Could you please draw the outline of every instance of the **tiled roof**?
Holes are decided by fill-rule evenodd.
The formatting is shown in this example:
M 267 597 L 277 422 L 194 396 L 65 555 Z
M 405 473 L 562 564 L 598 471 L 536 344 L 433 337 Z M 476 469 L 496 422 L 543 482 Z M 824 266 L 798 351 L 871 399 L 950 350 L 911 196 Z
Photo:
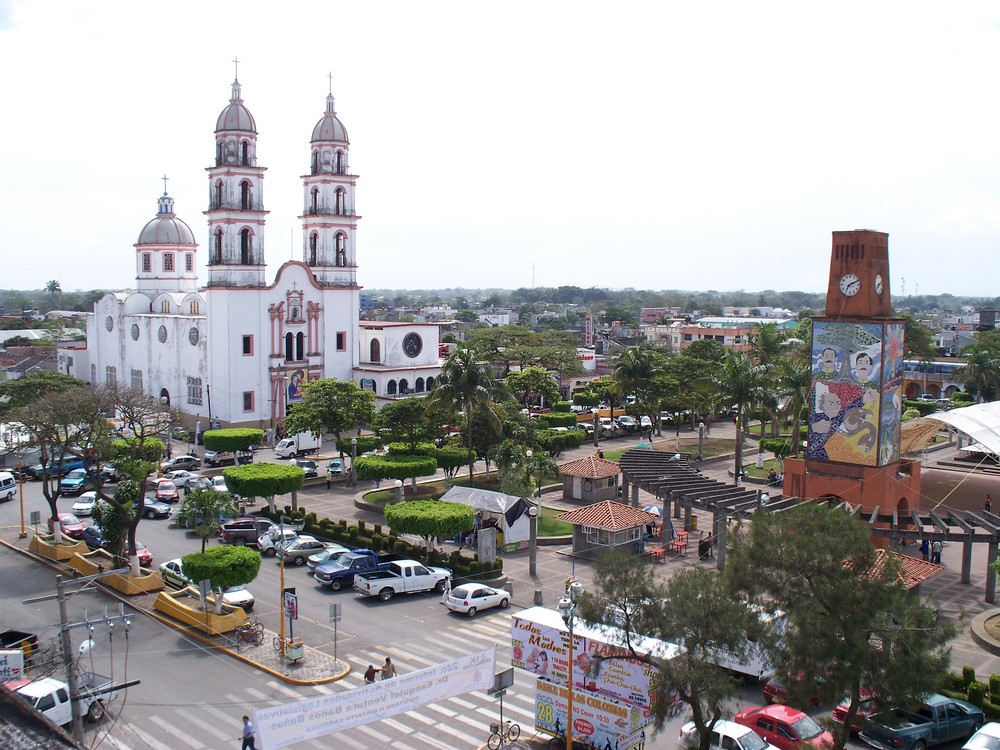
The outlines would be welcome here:
M 621 471 L 620 464 L 593 456 L 588 457 L 558 465 L 560 472 L 564 475 L 596 479 L 609 478 L 619 475 Z
M 907 589 L 911 589 L 942 571 L 944 567 L 940 565 L 898 553 L 890 550 L 878 549 L 876 553 L 877 557 L 867 576 L 872 576 L 880 572 L 889 556 L 895 559 L 899 565 L 902 582 Z
M 614 501 L 609 500 L 598 503 L 576 510 L 566 512 L 555 517 L 558 520 L 563 520 L 575 525 L 593 526 L 612 531 L 616 531 L 645 525 L 655 520 L 659 517 L 638 508 Z

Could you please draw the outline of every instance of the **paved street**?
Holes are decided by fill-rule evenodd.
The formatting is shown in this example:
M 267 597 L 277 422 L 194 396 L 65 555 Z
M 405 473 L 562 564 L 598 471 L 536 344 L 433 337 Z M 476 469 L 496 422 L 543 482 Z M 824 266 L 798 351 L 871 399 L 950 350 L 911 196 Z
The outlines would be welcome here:
M 509 664 L 509 612 L 491 611 L 470 619 L 448 613 L 431 594 L 402 597 L 387 603 L 356 600 L 348 591 L 333 593 L 315 584 L 304 569 L 287 569 L 286 584 L 297 587 L 302 615 L 295 630 L 311 647 L 334 654 L 334 628 L 329 622 L 329 603 L 341 602 L 344 616 L 335 633 L 337 656 L 351 665 L 350 675 L 337 682 L 312 686 L 294 686 L 199 644 L 149 618 L 138 617 L 129 634 L 127 657 L 121 633 L 104 648 L 100 625 L 96 631 L 95 670 L 123 679 L 143 680 L 111 709 L 118 719 L 89 729 L 90 743 L 103 736 L 105 747 L 132 750 L 149 747 L 206 748 L 236 746 L 240 715 L 251 709 L 349 689 L 361 684 L 363 669 L 390 656 L 401 672 L 412 671 L 496 644 L 498 670 Z M 489 722 L 497 720 L 498 702 L 485 694 L 473 693 L 336 735 L 336 745 L 354 748 L 477 748 L 486 742 Z M 5 548 L 0 549 L 0 568 L 5 582 L 0 613 L 0 628 L 34 629 L 45 637 L 54 635 L 57 618 L 54 601 L 24 606 L 19 602 L 37 592 L 53 591 L 52 571 Z M 573 572 L 587 585 L 592 574 L 589 564 L 573 560 L 567 547 L 540 547 L 537 578 L 527 576 L 527 552 L 505 555 L 505 569 L 511 581 L 513 611 L 532 606 L 535 589 L 541 590 L 545 605 L 552 606 L 561 594 L 565 577 Z M 975 550 L 972 585 L 958 584 L 960 545 L 952 543 L 944 550 L 945 571 L 924 587 L 946 618 L 967 620 L 984 609 L 985 550 Z M 355 492 L 341 484 L 328 491 L 322 482 L 300 492 L 299 504 L 329 517 L 380 519 L 354 507 Z M 139 532 L 158 562 L 199 549 L 200 540 L 162 521 L 143 520 Z M 258 598 L 257 612 L 267 628 L 277 630 L 278 566 L 268 557 L 251 589 Z M 516 682 L 504 700 L 504 715 L 521 723 L 525 736 L 531 738 L 534 710 L 530 679 L 516 672 Z M 1000 670 L 1000 661 L 972 643 L 966 624 L 954 647 L 953 666 L 973 665 L 981 677 Z M 925 471 L 926 488 L 948 493 L 948 504 L 980 502 L 983 487 L 981 477 L 955 490 L 943 472 Z M 18 502 L 0 505 L 0 540 L 17 545 Z M 92 617 L 114 601 L 93 592 L 74 597 L 70 618 L 79 619 L 83 606 L 89 606 Z M 650 749 L 675 748 L 680 717 L 645 745 Z M 656 567 L 657 575 L 667 576 L 681 567 L 713 564 L 690 555 Z M 45 509 L 37 482 L 26 485 L 26 512 Z M 704 474 L 725 480 L 728 464 L 705 464 Z M 761 703 L 759 686 L 749 686 L 742 695 L 747 702 Z M 592 454 L 592 445 L 559 457 L 561 461 Z M 303 748 L 329 748 L 332 738 L 298 744 Z M 628 440 L 606 442 L 605 450 L 629 445 Z M 728 425 L 713 427 L 713 437 L 725 436 Z M 547 504 L 566 504 L 554 494 L 545 496 Z M 74 645 L 82 640 L 82 631 L 73 632 Z M 1000 489 L 991 478 L 993 493 L 1000 498 Z M 926 497 L 929 504 L 941 497 Z

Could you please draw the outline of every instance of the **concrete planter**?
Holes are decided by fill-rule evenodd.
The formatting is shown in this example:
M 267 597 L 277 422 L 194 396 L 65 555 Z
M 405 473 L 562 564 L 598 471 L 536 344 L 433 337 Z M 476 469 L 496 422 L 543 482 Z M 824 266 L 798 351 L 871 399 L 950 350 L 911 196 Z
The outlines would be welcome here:
M 70 560 L 78 553 L 85 553 L 89 551 L 87 545 L 80 541 L 64 541 L 60 544 L 56 544 L 51 541 L 51 536 L 47 539 L 36 534 L 29 543 L 29 550 L 46 558 L 61 562 L 66 562 Z
M 242 608 L 223 605 L 222 614 L 217 614 L 198 609 L 200 601 L 198 596 L 185 590 L 177 592 L 169 592 L 164 590 L 159 593 L 153 604 L 154 609 L 180 622 L 210 635 L 216 635 L 231 632 L 247 621 L 247 616 Z
M 125 595 L 133 595 L 161 591 L 164 587 L 163 581 L 158 572 L 153 572 L 142 570 L 138 576 L 117 574 L 107 576 L 101 579 L 101 583 Z M 84 576 L 94 575 L 100 572 L 114 569 L 114 557 L 104 550 L 95 550 L 91 552 L 75 554 L 68 562 L 69 566 Z

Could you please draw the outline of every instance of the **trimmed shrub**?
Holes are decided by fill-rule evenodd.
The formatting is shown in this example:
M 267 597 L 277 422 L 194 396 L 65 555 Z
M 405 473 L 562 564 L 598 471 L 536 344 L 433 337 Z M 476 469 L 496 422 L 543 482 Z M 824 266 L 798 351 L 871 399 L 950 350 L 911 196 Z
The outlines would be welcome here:
M 986 684 L 981 682 L 975 681 L 968 686 L 967 701 L 979 707 L 982 707 L 985 701 L 987 688 Z
M 963 685 L 966 689 L 977 680 L 974 667 L 966 665 L 962 669 L 962 677 Z

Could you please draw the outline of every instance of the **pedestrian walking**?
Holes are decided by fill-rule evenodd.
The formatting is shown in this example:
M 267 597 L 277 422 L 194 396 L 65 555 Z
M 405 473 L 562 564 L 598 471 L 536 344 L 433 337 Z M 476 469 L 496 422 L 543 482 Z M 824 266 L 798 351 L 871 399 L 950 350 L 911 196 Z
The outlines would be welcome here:
M 987 492 L 984 502 L 984 511 L 988 513 L 992 512 L 991 511 L 992 505 L 991 495 Z
M 374 486 L 376 489 L 380 488 L 381 482 L 381 478 L 376 478 L 374 481 Z
M 930 546 L 928 541 L 925 537 L 921 542 L 919 549 L 921 556 L 924 561 L 929 561 L 929 556 Z
M 397 675 L 396 667 L 391 661 L 390 657 L 387 656 L 381 671 L 383 681 L 393 678 Z
M 378 670 L 374 666 L 370 664 L 368 668 L 364 674 L 364 679 L 366 684 L 371 684 L 375 683 Z
M 940 540 L 935 540 L 931 546 L 931 563 L 941 564 L 942 544 Z
M 442 596 L 441 603 L 446 605 L 451 593 L 451 583 L 450 578 L 445 579 L 445 584 Z
M 255 750 L 255 746 L 254 729 L 249 717 L 245 715 L 242 717 L 243 727 L 241 737 L 242 743 L 241 750 Z

